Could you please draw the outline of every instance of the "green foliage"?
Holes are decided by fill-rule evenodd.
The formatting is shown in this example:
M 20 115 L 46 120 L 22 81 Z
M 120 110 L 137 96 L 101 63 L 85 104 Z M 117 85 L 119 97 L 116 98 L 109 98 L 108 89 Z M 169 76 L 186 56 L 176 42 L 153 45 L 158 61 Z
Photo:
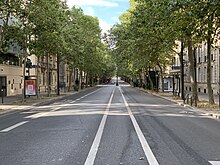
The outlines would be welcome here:
M 126 13 L 121 16 L 121 23 L 114 26 L 111 30 L 111 44 L 114 45 L 114 49 L 112 49 L 115 55 L 115 62 L 118 67 L 120 75 L 131 75 L 135 76 L 144 68 L 154 67 L 159 64 L 165 66 L 168 62 L 167 58 L 169 58 L 172 56 L 172 52 L 175 46 L 176 35 L 173 31 L 173 29 L 169 27 L 170 22 L 169 18 L 170 14 L 167 10 L 167 2 L 158 0 L 156 4 L 155 1 L 135 1 L 137 3 L 131 2 L 131 7 Z
M 84 15 L 83 11 L 79 8 L 74 7 L 70 10 L 67 6 L 66 3 L 60 0 L 11 0 L 9 1 L 0 2 L 0 19 L 4 21 L 3 31 L 1 31 L 0 35 L 3 36 L 0 45 L 1 51 L 9 46 L 11 39 L 21 47 L 25 55 L 29 55 L 33 54 L 38 56 L 53 55 L 59 56 L 59 59 L 63 60 L 72 68 L 76 67 L 94 77 L 99 76 L 103 76 L 103 74 L 110 76 L 112 71 L 111 61 L 108 50 L 105 45 L 105 43 L 101 41 L 101 31 L 98 19 L 90 16 Z
M 172 1 L 168 0 L 148 0 L 150 1 L 142 0 L 130 0 L 131 7 L 127 11 L 120 16 L 121 23 L 114 26 L 111 30 L 109 45 L 112 49 L 112 53 L 121 75 L 135 75 L 144 68 L 154 68 L 157 64 L 164 67 L 169 65 L 174 53 L 180 53 L 176 51 L 177 46 L 175 41 L 186 41 L 189 36 L 193 38 L 193 43 L 199 43 L 207 39 L 208 35 L 213 37 L 218 35 L 219 31 L 220 1 L 218 0 L 207 1 L 193 0 L 192 1 L 186 0 L 181 1 L 177 0 Z M 208 26 L 210 19 L 212 24 Z M 211 34 L 207 32 L 211 30 Z

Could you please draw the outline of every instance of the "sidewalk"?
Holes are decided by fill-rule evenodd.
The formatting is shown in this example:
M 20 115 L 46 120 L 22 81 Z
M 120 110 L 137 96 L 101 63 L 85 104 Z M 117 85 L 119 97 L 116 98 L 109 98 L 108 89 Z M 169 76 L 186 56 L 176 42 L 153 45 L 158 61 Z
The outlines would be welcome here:
M 191 109 L 196 111 L 200 111 L 200 112 L 208 115 L 216 119 L 220 119 L 220 115 L 219 102 L 218 97 L 220 96 L 216 95 L 214 97 L 216 105 L 211 108 L 207 108 L 207 106 L 203 106 L 197 107 L 191 106 L 188 104 L 184 103 L 182 99 L 176 96 L 173 96 L 173 93 L 165 93 L 157 92 L 159 93 L 146 91 L 144 92 L 150 93 L 154 95 L 165 99 L 176 103 L 181 106 L 187 107 Z M 208 106 L 208 94 L 198 94 L 199 99 L 198 106 L 202 101 L 203 105 L 205 101 Z
M 52 100 L 59 99 L 63 97 L 71 95 L 77 93 L 76 91 L 67 92 L 63 92 L 61 91 L 59 96 L 54 93 L 52 93 L 50 97 L 47 97 L 47 93 L 42 93 L 38 96 L 40 97 L 38 99 L 37 96 L 34 96 L 26 97 L 24 102 L 22 102 L 22 95 L 18 95 L 12 96 L 3 97 L 3 101 L 2 98 L 1 96 L 0 98 L 0 113 L 2 113 L 13 110 L 24 110 L 30 108 L 35 105 L 36 107 L 36 105 L 44 102 L 48 102 Z

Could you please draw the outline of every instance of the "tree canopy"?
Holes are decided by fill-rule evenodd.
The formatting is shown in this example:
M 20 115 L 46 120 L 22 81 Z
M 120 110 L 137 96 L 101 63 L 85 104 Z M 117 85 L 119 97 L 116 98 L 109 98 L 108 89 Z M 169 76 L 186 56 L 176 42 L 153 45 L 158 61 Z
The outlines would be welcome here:
M 66 62 L 72 68 L 76 67 L 85 72 L 91 73 L 94 76 L 102 76 L 105 74 L 109 67 L 106 60 L 110 58 L 108 50 L 105 43 L 101 40 L 101 30 L 99 26 L 99 22 L 97 18 L 83 14 L 82 9 L 74 7 L 70 9 L 64 1 L 58 0 L 9 0 L 1 2 L 0 13 L 0 19 L 2 20 L 1 41 L 0 48 L 7 51 L 9 45 L 9 41 L 14 40 L 11 42 L 19 44 L 27 56 L 33 54 L 38 56 L 53 55 L 59 55 L 60 59 Z

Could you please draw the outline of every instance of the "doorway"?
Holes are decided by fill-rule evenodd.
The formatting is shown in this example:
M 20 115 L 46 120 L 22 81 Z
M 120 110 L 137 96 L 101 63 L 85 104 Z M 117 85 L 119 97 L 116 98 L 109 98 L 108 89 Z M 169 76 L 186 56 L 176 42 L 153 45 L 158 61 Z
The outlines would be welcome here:
M 2 97 L 2 89 L 3 91 L 3 96 L 7 96 L 7 86 L 6 81 L 7 83 L 6 78 L 6 76 L 0 76 L 0 88 L 1 92 L 0 90 L 1 94 Z

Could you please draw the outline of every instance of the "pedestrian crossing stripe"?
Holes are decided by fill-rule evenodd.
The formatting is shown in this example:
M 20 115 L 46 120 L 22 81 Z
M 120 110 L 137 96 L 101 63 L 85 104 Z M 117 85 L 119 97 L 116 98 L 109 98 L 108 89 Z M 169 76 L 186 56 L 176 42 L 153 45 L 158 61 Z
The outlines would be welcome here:
M 209 163 L 211 163 L 213 165 L 220 165 L 220 161 L 209 161 Z

